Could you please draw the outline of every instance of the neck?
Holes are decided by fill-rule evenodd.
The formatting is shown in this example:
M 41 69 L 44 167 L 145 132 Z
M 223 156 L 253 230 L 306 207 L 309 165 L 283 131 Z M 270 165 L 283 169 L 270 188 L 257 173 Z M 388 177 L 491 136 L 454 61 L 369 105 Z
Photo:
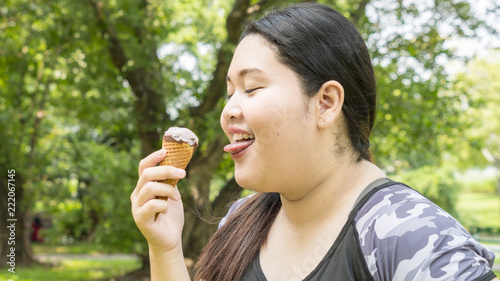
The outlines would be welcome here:
M 321 225 L 324 220 L 331 220 L 333 216 L 341 216 L 346 218 L 359 195 L 367 185 L 377 179 L 385 176 L 381 170 L 371 163 L 363 160 L 359 162 L 353 161 L 347 165 L 344 163 L 334 169 L 327 172 L 309 187 L 304 188 L 305 192 L 299 196 L 288 196 L 286 193 L 281 195 L 282 204 L 281 215 L 285 222 L 291 227 L 298 229 L 298 230 L 312 228 L 316 225 Z

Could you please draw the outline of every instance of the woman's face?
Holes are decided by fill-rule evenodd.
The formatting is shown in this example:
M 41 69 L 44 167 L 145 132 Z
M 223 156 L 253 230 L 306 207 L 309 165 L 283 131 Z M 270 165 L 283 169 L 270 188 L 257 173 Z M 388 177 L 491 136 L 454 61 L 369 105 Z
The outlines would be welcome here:
M 306 178 L 311 177 L 308 164 L 313 158 L 310 152 L 314 150 L 315 121 L 308 109 L 308 99 L 303 93 L 297 74 L 288 67 L 278 61 L 268 42 L 259 35 L 249 35 L 242 40 L 236 49 L 227 76 L 227 90 L 229 98 L 221 116 L 221 126 L 231 143 L 223 149 L 230 153 L 235 163 L 235 178 L 242 187 L 258 191 L 281 192 L 298 185 Z

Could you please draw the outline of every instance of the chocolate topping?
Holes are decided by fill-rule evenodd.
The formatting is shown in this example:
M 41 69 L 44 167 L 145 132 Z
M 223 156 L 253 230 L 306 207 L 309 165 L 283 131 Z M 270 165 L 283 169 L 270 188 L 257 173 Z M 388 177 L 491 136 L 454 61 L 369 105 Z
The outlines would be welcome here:
M 163 139 L 166 141 L 171 141 L 179 143 L 186 143 L 189 145 L 194 147 L 194 151 L 197 148 L 198 144 L 198 139 L 196 135 L 190 130 L 186 128 L 174 127 L 170 127 L 164 134 Z

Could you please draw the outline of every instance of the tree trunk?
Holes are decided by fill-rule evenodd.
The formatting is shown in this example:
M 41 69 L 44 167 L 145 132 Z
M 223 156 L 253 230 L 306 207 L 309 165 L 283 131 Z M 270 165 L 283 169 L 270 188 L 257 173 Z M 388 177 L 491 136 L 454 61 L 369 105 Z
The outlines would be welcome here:
M 30 235 L 31 223 L 29 219 L 29 208 L 23 204 L 16 204 L 16 215 L 18 219 L 16 225 L 19 229 L 16 229 L 16 265 L 21 266 L 30 266 L 36 262 L 31 246 Z M 23 185 L 25 180 L 16 171 L 16 202 L 26 202 L 24 194 L 25 189 Z
M 0 232 L 0 268 L 7 266 L 6 264 L 10 246 L 8 244 L 9 232 L 7 229 L 7 221 L 9 218 L 7 210 L 8 210 L 8 205 L 7 207 L 8 202 L 7 197 L 9 192 L 8 187 L 8 176 L 7 172 L 6 167 L 2 167 L 1 171 L 0 182 L 0 229 L 3 229 Z
M 35 153 L 39 135 L 40 125 L 44 116 L 45 105 L 49 91 L 47 88 L 41 92 L 41 96 L 39 102 L 37 99 L 39 92 L 33 93 L 31 107 L 29 112 L 23 112 L 18 115 L 19 123 L 26 127 L 33 123 L 31 130 L 28 137 L 30 150 L 28 154 L 21 153 L 17 154 L 25 161 L 9 158 L 13 156 L 7 156 L 7 165 L 14 165 L 11 167 L 2 167 L 2 183 L 0 184 L 2 201 L 0 213 L 2 213 L 0 226 L 3 230 L 7 230 L 6 235 L 2 237 L 2 243 L 0 250 L 2 254 L 2 259 L 6 258 L 10 268 L 21 266 L 29 266 L 36 262 L 31 246 L 30 237 L 31 223 L 29 215 L 31 200 L 25 197 L 26 185 L 31 182 L 25 180 L 25 177 L 29 179 L 33 178 L 33 171 L 35 160 Z M 38 70 L 38 74 L 36 78 L 37 83 L 41 83 L 44 64 L 42 63 Z M 25 93 L 22 80 L 19 91 L 19 101 Z M 22 64 L 21 71 L 21 77 L 26 76 L 26 64 Z M 24 128 L 20 130 L 24 132 L 29 132 L 30 130 Z M 2 262 L 0 266 L 4 266 L 7 264 Z
M 18 169 L 8 177 L 6 171 L 13 171 L 12 167 L 3 167 L 0 187 L 0 191 L 2 195 L 0 206 L 2 208 L 0 212 L 0 228 L 7 231 L 2 231 L 0 250 L 1 255 L 0 260 L 1 267 L 7 266 L 17 272 L 17 268 L 21 266 L 29 266 L 36 263 L 30 244 L 30 223 L 27 209 L 24 203 L 24 181 L 21 173 Z
M 196 261 L 202 249 L 216 230 L 217 230 L 219 220 L 226 215 L 229 204 L 238 198 L 242 190 L 242 189 L 236 182 L 234 178 L 231 178 L 225 185 L 219 193 L 215 200 L 211 203 L 205 201 L 207 205 L 200 209 L 193 208 L 196 211 L 190 211 L 191 209 L 186 208 L 185 217 L 186 215 L 186 221 L 183 233 L 183 247 L 186 257 Z

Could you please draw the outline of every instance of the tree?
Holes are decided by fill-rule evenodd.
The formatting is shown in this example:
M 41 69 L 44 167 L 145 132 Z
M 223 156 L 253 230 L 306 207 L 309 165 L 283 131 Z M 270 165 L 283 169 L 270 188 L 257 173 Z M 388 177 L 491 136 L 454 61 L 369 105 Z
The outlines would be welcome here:
M 44 9 L 37 9 L 25 3 L 16 1 L 16 3 L 7 3 L 6 7 L 2 9 L 1 35 L 3 43 L 0 53 L 0 60 L 3 67 L 0 77 L 1 100 L 2 108 L 0 115 L 1 125 L 1 130 L 4 135 L 0 149 L 0 165 L 2 172 L 0 187 L 3 199 L 7 192 L 7 175 L 5 171 L 15 169 L 15 196 L 16 242 L 15 247 L 16 265 L 31 265 L 34 261 L 29 247 L 28 228 L 28 206 L 34 201 L 27 194 L 33 183 L 32 178 L 36 174 L 39 161 L 37 148 L 40 136 L 44 134 L 48 128 L 42 122 L 46 114 L 47 106 L 51 101 L 50 94 L 52 90 L 53 82 L 49 74 L 57 62 L 56 58 L 64 52 L 61 48 L 48 48 L 51 42 L 39 38 L 48 38 L 51 31 L 43 21 L 39 21 L 36 14 L 43 13 Z M 8 200 L 2 199 L 1 226 L 4 230 L 7 220 L 7 206 L 2 205 Z M 3 238 L 0 249 L 3 259 L 8 251 L 7 243 Z M 35 13 L 18 13 L 22 10 L 29 11 Z
M 1 104 L 0 119 L 1 130 L 4 135 L 0 149 L 0 166 L 3 171 L 15 169 L 16 229 L 16 266 L 30 265 L 34 262 L 29 242 L 29 226 L 32 216 L 32 208 L 41 198 L 45 199 L 44 192 L 50 193 L 54 187 L 54 195 L 60 186 L 43 185 L 45 183 L 58 184 L 71 177 L 69 170 L 74 168 L 73 163 L 66 162 L 62 165 L 67 146 L 62 146 L 60 151 L 54 153 L 53 148 L 62 142 L 68 132 L 78 130 L 78 120 L 82 119 L 98 131 L 98 124 L 105 126 L 111 123 L 121 132 L 125 132 L 116 121 L 117 117 L 126 116 L 127 105 L 119 104 L 126 95 L 119 91 L 123 86 L 119 83 L 109 83 L 109 77 L 96 72 L 96 67 L 88 64 L 91 60 L 84 54 L 82 45 L 89 49 L 100 47 L 88 41 L 80 41 L 80 35 L 71 24 L 71 15 L 62 3 L 42 3 L 27 1 L 8 1 L 1 10 L 0 37 L 4 43 L 0 49 L 1 72 L 0 79 Z M 7 210 L 5 197 L 7 193 L 7 174 L 2 173 L 1 184 L 3 210 Z M 111 116 L 101 112 L 109 106 L 121 108 Z M 7 243 L 2 236 L 1 251 L 2 259 L 6 257 Z M 7 221 L 7 212 L 2 211 L 2 228 Z M 114 92 L 109 96 L 100 96 L 96 88 L 104 92 Z M 54 166 L 62 169 L 51 173 Z M 100 65 L 100 69 L 106 69 L 105 65 Z M 85 28 L 80 25 L 78 30 Z
M 369 26 L 371 32 L 367 40 L 372 52 L 378 85 L 379 103 L 377 119 L 373 134 L 373 141 L 376 147 L 374 151 L 382 166 L 394 172 L 406 169 L 413 169 L 426 165 L 439 165 L 443 152 L 452 150 L 461 135 L 460 130 L 464 121 L 461 117 L 463 113 L 457 94 L 449 91 L 453 86 L 453 82 L 445 68 L 445 63 L 456 57 L 453 51 L 444 47 L 446 41 L 458 35 L 466 37 L 474 37 L 473 29 L 488 28 L 487 24 L 472 16 L 470 4 L 466 2 L 440 1 L 419 5 L 398 1 L 400 2 L 373 2 L 376 9 L 370 17 L 377 22 Z M 441 31 L 450 28 L 448 32 Z M 385 39 L 381 34 L 386 33 Z
M 462 146 L 463 148 L 458 155 L 458 162 L 465 166 L 480 166 L 491 165 L 495 167 L 500 171 L 500 97 L 498 93 L 500 92 L 500 84 L 498 81 L 497 70 L 500 65 L 500 51 L 496 50 L 490 50 L 490 51 L 475 59 L 469 62 L 463 72 L 459 72 L 455 79 L 457 82 L 454 88 L 455 92 L 460 95 L 461 105 L 464 110 L 465 118 L 470 121 L 470 126 L 466 127 L 465 133 L 468 137 L 468 141 Z M 498 180 L 496 192 L 500 195 L 500 177 Z M 464 163 L 462 159 L 470 159 Z

